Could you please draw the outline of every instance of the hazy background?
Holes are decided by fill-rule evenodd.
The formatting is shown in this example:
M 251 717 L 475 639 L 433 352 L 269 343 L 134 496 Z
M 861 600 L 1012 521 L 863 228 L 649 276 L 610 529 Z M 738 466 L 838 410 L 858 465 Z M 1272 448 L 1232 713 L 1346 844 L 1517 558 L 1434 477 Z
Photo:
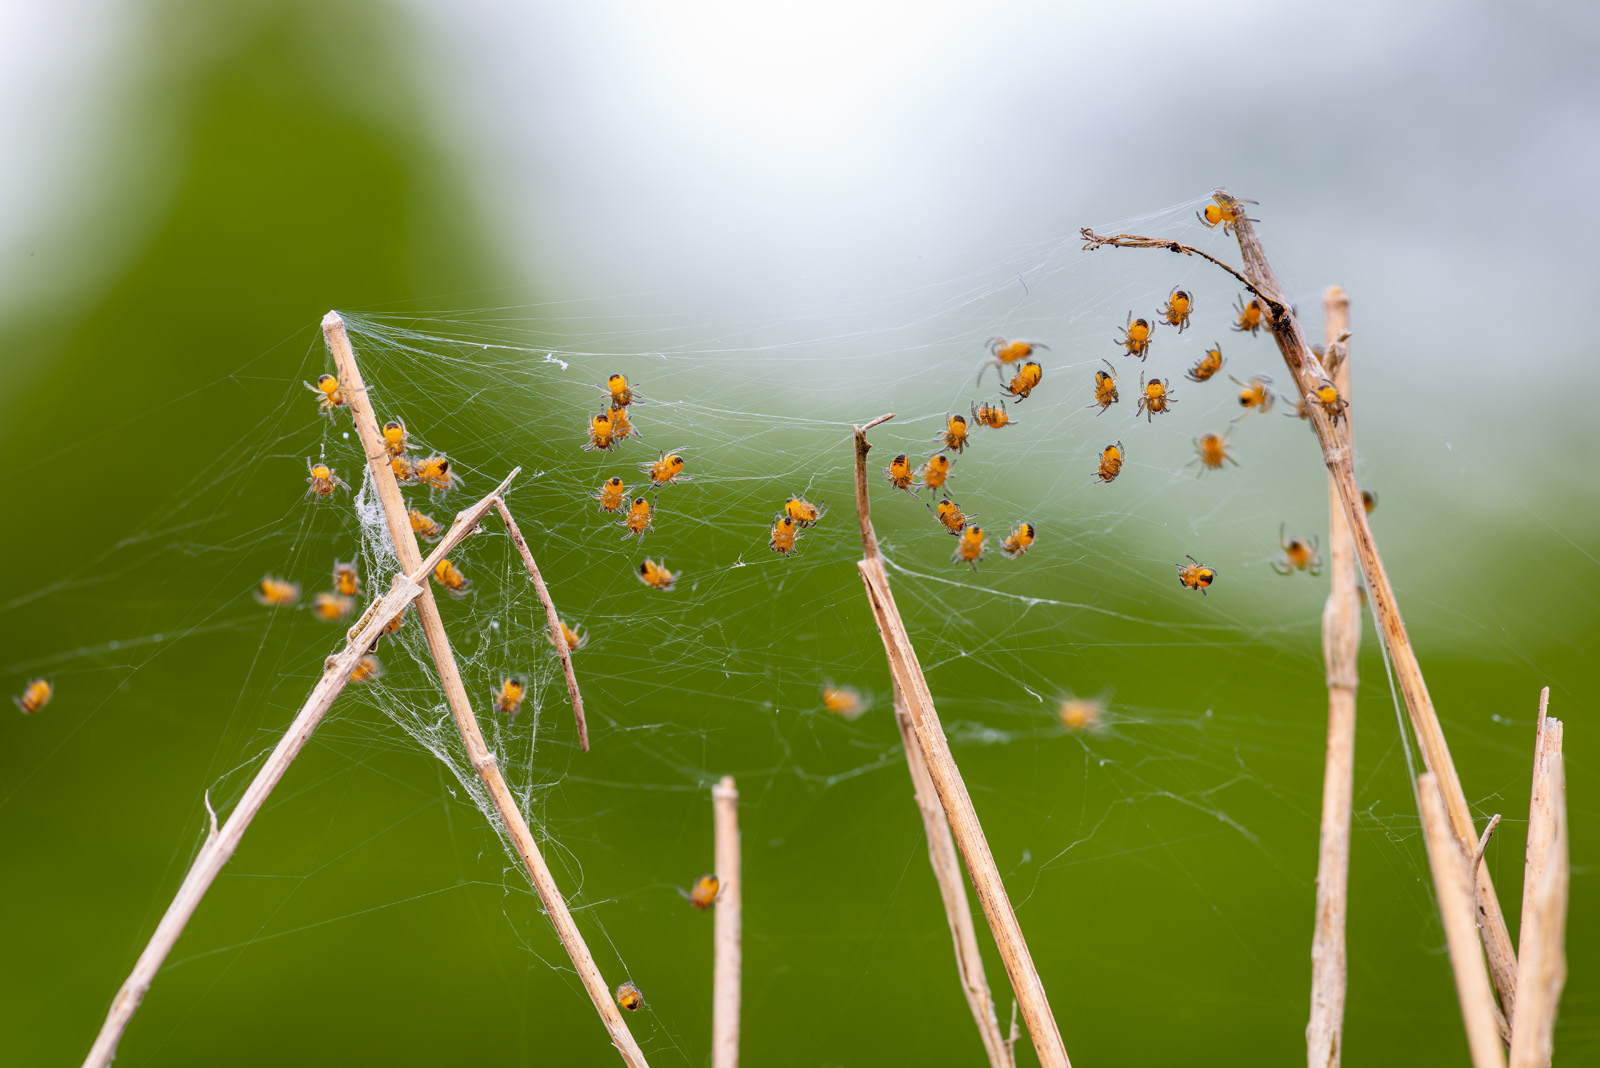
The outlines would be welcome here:
M 1572 1064 L 1600 1055 L 1600 982 L 1582 947 L 1593 944 L 1593 765 L 1586 742 L 1600 583 L 1593 307 L 1600 19 L 1591 5 L 1018 6 L 261 3 L 69 4 L 0 6 L 0 446 L 11 516 L 0 531 L 13 596 L 0 596 L 0 678 L 8 692 L 48 668 L 63 696 L 44 716 L 0 716 L 1 1061 L 58 1065 L 79 1058 L 194 852 L 206 788 L 231 801 L 316 671 L 314 640 L 277 646 L 284 679 L 268 679 L 236 595 L 268 566 L 285 511 L 238 485 L 210 504 L 192 474 L 260 429 L 315 350 L 314 323 L 327 308 L 449 311 L 514 306 L 545 334 L 628 337 L 627 350 L 788 335 L 780 316 L 849 299 L 914 321 L 945 298 L 937 286 L 1034 244 L 1201 195 L 1217 184 L 1262 201 L 1263 233 L 1302 308 L 1335 281 L 1354 295 L 1362 463 L 1382 487 L 1382 543 L 1477 815 L 1508 814 L 1489 859 L 1515 925 L 1534 695 L 1546 683 L 1567 726 L 1574 857 L 1571 971 L 1557 1054 Z M 119 1063 L 607 1063 L 613 1054 L 518 877 L 428 756 L 331 723 L 245 841 L 131 1026 Z M 1218 710 L 1217 735 L 1192 751 L 1248 768 L 1246 791 L 1226 803 L 1260 846 L 1146 808 L 1098 838 L 1094 860 L 1045 877 L 1003 864 L 1076 1063 L 1280 1063 L 1302 1056 L 1322 731 L 1315 607 L 1305 593 L 1289 635 L 1139 659 L 1129 632 L 1117 694 L 1148 708 Z M 684 728 L 685 767 L 747 769 L 746 1045 L 750 1064 L 978 1063 L 898 765 L 824 785 L 775 767 L 773 736 L 724 728 L 685 681 L 680 696 L 651 692 L 651 714 Z M 710 818 L 688 775 L 663 793 L 606 786 L 669 779 L 635 742 L 594 772 L 554 754 L 546 825 L 577 857 L 601 928 L 651 997 L 654 1015 L 631 1019 L 655 1064 L 706 1063 L 710 945 L 668 891 L 705 867 Z M 1358 755 L 1347 1064 L 1465 1061 L 1453 990 L 1406 801 L 1391 709 L 1369 636 Z M 1064 834 L 1051 821 L 1091 770 L 1030 742 L 957 749 L 999 858 L 1019 857 Z M 771 372 L 769 407 L 806 404 L 817 365 L 800 356 Z M 105 647 L 170 619 L 197 631 L 170 654 Z M 870 626 L 841 607 L 836 658 L 875 662 Z M 933 684 L 974 718 L 979 669 L 956 666 Z M 1235 620 L 1282 624 L 1276 601 L 1231 607 Z M 546 564 L 553 585 L 585 572 L 575 551 Z M 1177 742 L 1151 757 L 1156 781 L 1184 764 Z M 717 364 L 708 356 L 686 382 L 712 388 Z M 827 419 L 862 418 L 837 391 Z M 1141 596 L 1107 581 L 1108 604 Z

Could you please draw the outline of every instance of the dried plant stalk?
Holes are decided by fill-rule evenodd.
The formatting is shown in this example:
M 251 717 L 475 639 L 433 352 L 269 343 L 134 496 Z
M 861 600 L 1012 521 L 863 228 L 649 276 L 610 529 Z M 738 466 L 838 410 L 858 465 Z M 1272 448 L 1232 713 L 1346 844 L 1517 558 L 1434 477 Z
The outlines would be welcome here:
M 864 431 L 894 416 L 888 415 L 855 429 L 857 516 L 866 556 L 858 564 L 886 651 L 894 683 L 904 698 L 919 752 L 939 798 L 1009 976 L 1042 1068 L 1071 1068 L 1048 1000 L 963 780 L 951 753 L 924 677 L 892 595 L 871 521 L 866 478 L 866 459 L 871 447 Z
M 1417 791 L 1429 860 L 1474 1068 L 1505 1068 L 1506 1064 L 1494 1011 L 1493 995 L 1476 935 L 1473 904 L 1466 859 L 1462 855 L 1445 814 L 1436 776 L 1430 772 L 1418 776 Z
M 1338 1068 L 1341 1059 L 1342 1029 L 1347 990 L 1346 927 L 1358 660 L 1361 632 L 1361 608 L 1358 595 L 1354 549 L 1336 485 L 1330 477 L 1329 551 L 1330 591 L 1323 613 L 1322 630 L 1328 697 L 1328 730 L 1319 847 L 1315 920 L 1312 950 L 1312 982 L 1310 1014 L 1306 1032 L 1308 1068 Z M 1337 285 L 1325 292 L 1327 346 L 1340 345 L 1344 358 L 1338 361 L 1333 377 L 1342 397 L 1350 397 L 1348 351 L 1341 346 L 1348 327 L 1348 298 Z
M 1014 1068 L 1013 1040 L 1001 1031 L 979 949 L 959 858 L 952 841 L 949 824 L 924 762 L 903 693 L 897 684 L 894 689 L 895 720 L 900 732 L 916 803 L 922 818 L 930 860 L 949 925 L 962 987 L 992 1068 Z
M 486 746 L 457 667 L 432 589 L 425 585 L 417 599 L 418 615 L 445 694 L 471 762 L 489 794 L 508 836 L 520 855 L 554 927 L 616 1048 L 630 1068 L 642 1068 L 648 1063 L 625 1024 L 609 989 L 573 918 L 499 768 L 495 756 Z M 419 553 L 406 508 L 341 316 L 331 310 L 323 320 L 323 329 L 338 370 L 341 393 L 351 409 L 395 549 L 403 570 L 413 572 Z
M 737 1068 L 739 1056 L 742 967 L 742 902 L 740 837 L 738 825 L 738 794 L 734 778 L 725 775 L 713 790 L 715 846 L 715 870 L 719 885 L 714 922 L 714 950 L 712 1068 Z
M 1545 771 L 1550 746 L 1561 747 L 1562 722 L 1548 717 L 1549 688 L 1541 689 L 1537 713 L 1533 768 L 1531 782 L 1530 815 L 1527 830 L 1523 900 L 1519 930 L 1526 931 L 1532 910 L 1532 896 L 1529 889 L 1540 884 L 1547 852 L 1544 845 L 1549 833 L 1549 823 L 1552 812 L 1552 800 L 1549 795 L 1550 781 Z
M 1548 688 L 1544 689 L 1541 699 L 1529 824 L 1521 923 L 1519 930 L 1518 1009 L 1510 1050 L 1510 1068 L 1545 1068 L 1551 1063 L 1555 1019 L 1566 975 L 1565 936 L 1570 873 L 1562 722 L 1546 715 Z
M 587 752 L 589 747 L 583 704 L 572 663 L 571 655 L 559 616 L 529 547 L 509 510 L 501 499 L 497 498 L 495 504 L 510 537 L 523 559 L 546 613 L 551 638 L 562 666 L 574 711 L 579 742 L 581 750 Z
M 1297 317 L 1285 297 L 1251 221 L 1241 217 L 1233 225 L 1244 263 L 1243 273 L 1202 251 L 1176 241 L 1128 235 L 1101 236 L 1086 228 L 1082 232 L 1085 250 L 1103 246 L 1153 248 L 1206 258 L 1240 279 L 1266 305 L 1267 322 L 1309 414 L 1309 418 L 1352 537 L 1373 606 L 1427 768 L 1437 776 L 1450 826 L 1464 858 L 1472 855 L 1478 836 L 1462 787 L 1374 539 L 1357 486 L 1345 419 L 1337 420 L 1315 400 L 1314 392 L 1327 378 L 1322 365 L 1307 344 Z M 1479 929 L 1506 1020 L 1513 1018 L 1516 961 L 1502 910 L 1486 868 L 1481 867 L 1473 874 Z M 1225 190 L 1217 190 L 1218 197 L 1229 197 Z
M 474 530 L 479 521 L 519 472 L 518 468 L 490 495 L 460 514 L 426 561 L 413 568 L 409 574 L 397 575 L 389 592 L 374 602 L 348 634 L 345 648 L 327 661 L 320 680 L 219 831 L 213 811 L 211 832 L 131 972 L 114 999 L 106 1019 L 84 1062 L 84 1068 L 102 1068 L 111 1062 L 121 1038 L 166 958 L 222 868 L 235 852 L 246 830 L 344 688 L 361 657 L 371 649 L 385 627 L 425 590 L 433 566 Z

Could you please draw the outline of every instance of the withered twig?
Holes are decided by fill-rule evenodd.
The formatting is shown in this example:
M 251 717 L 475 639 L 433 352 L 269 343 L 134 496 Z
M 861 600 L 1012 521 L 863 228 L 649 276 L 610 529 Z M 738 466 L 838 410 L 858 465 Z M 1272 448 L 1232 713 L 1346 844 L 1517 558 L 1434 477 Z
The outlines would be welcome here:
M 871 522 L 865 463 L 871 447 L 863 426 L 855 429 L 857 515 L 866 558 L 858 564 L 886 651 L 894 683 L 904 697 L 920 754 L 935 788 L 1000 953 L 1042 1068 L 1070 1068 L 1070 1062 L 1046 995 L 965 784 L 951 752 L 922 671 L 892 595 Z M 874 426 L 893 416 L 884 416 L 866 425 Z M 980 1017 L 980 1032 L 986 1026 Z
M 426 561 L 420 562 L 407 574 L 396 575 L 390 591 L 372 603 L 355 626 L 350 629 L 344 649 L 326 661 L 323 676 L 220 830 L 207 792 L 206 801 L 211 831 L 158 925 L 116 997 L 84 1064 L 84 1068 L 103 1068 L 111 1062 L 119 1042 L 159 970 L 220 871 L 235 852 L 246 830 L 344 688 L 360 659 L 371 649 L 387 625 L 426 589 L 433 566 L 474 530 L 478 522 L 518 473 L 518 468 L 492 493 L 461 514 Z
M 1357 588 L 1357 567 L 1352 540 L 1335 484 L 1330 477 L 1329 551 L 1330 590 L 1323 612 L 1322 631 L 1328 701 L 1328 727 L 1316 887 L 1316 905 L 1312 951 L 1312 985 L 1310 1014 L 1306 1031 L 1309 1068 L 1339 1068 L 1342 1051 L 1342 1027 L 1347 994 L 1346 930 L 1359 648 L 1361 633 L 1361 609 Z M 1348 299 L 1340 287 L 1331 287 L 1324 293 L 1327 339 L 1330 344 L 1348 331 Z M 1341 396 L 1349 396 L 1349 361 L 1342 360 L 1334 374 Z
M 462 681 L 431 587 L 425 585 L 417 601 L 419 618 L 445 694 L 472 765 L 485 786 L 509 838 L 520 855 L 552 923 L 616 1048 L 630 1068 L 645 1068 L 647 1061 L 628 1029 L 525 820 L 493 754 L 485 742 Z M 403 499 L 341 316 L 330 311 L 323 321 L 324 332 L 338 369 L 341 392 L 351 409 L 401 568 L 412 571 L 420 556 Z
M 574 710 L 578 737 L 581 750 L 587 752 L 589 747 L 583 703 L 574 671 L 571 655 L 559 616 L 529 547 L 504 501 L 497 497 L 494 503 L 513 542 L 523 559 L 539 597 L 545 609 L 552 642 L 562 665 L 570 699 Z

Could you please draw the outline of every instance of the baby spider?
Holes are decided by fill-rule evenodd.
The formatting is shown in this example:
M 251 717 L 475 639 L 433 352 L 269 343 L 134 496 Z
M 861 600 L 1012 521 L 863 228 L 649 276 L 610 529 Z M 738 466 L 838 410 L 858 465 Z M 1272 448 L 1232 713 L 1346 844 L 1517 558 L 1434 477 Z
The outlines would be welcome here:
M 331 374 L 322 374 L 314 385 L 308 382 L 303 383 L 306 388 L 319 395 L 319 409 L 331 418 L 335 408 L 345 404 L 337 377 Z
M 360 592 L 359 575 L 355 562 L 336 562 L 333 574 L 335 592 L 341 596 L 352 597 L 358 596 Z
M 693 885 L 687 896 L 690 903 L 697 909 L 703 911 L 710 908 L 716 901 L 719 895 L 721 887 L 718 877 L 714 874 L 707 873 L 700 876 Z
M 271 607 L 284 607 L 294 604 L 299 598 L 302 588 L 297 584 L 280 579 L 268 574 L 258 584 L 253 594 L 254 599 L 260 604 Z
M 1219 190 L 1213 193 L 1214 203 L 1206 205 L 1203 212 L 1197 212 L 1197 218 L 1210 229 L 1222 224 L 1224 234 L 1231 234 L 1239 220 L 1255 222 L 1260 220 L 1250 219 L 1244 215 L 1243 204 L 1256 204 L 1256 201 L 1236 199 Z
M 1283 414 L 1287 417 L 1303 420 L 1309 420 L 1311 412 L 1311 402 L 1304 396 L 1295 401 L 1292 409 L 1286 410 Z
M 446 494 L 461 485 L 461 480 L 454 472 L 448 458 L 440 453 L 416 461 L 413 467 L 413 477 L 416 482 L 429 488 L 431 494 Z
M 1288 575 L 1298 571 L 1307 571 L 1315 577 L 1320 574 L 1322 562 L 1318 549 L 1318 538 L 1313 534 L 1305 540 L 1286 538 L 1286 523 L 1280 527 L 1280 546 L 1284 554 L 1282 560 L 1272 561 L 1273 570 L 1282 575 Z
M 616 513 L 622 506 L 626 498 L 626 488 L 622 478 L 618 476 L 613 476 L 605 481 L 599 489 L 593 496 L 599 503 L 599 511 L 603 513 Z
M 682 474 L 686 462 L 680 453 L 667 454 L 662 452 L 656 462 L 647 462 L 638 464 L 639 469 L 648 475 L 651 483 L 658 490 L 665 486 L 678 484 L 683 481 L 690 481 L 689 477 Z
M 827 513 L 826 501 L 820 505 L 814 505 L 802 498 L 791 496 L 786 501 L 784 507 L 784 513 L 802 528 L 816 525 Z
M 586 646 L 589 639 L 589 633 L 581 627 L 575 629 L 570 627 L 563 621 L 558 621 L 562 639 L 566 643 L 569 655 L 576 653 Z M 550 633 L 546 638 L 554 648 L 556 644 L 554 635 Z
M 990 404 L 986 402 L 980 406 L 975 403 L 971 406 L 972 419 L 975 423 L 995 429 L 999 429 L 1009 425 L 1017 425 L 1009 416 L 1003 401 L 996 404 Z
M 1242 297 L 1235 301 L 1234 307 L 1239 316 L 1231 328 L 1238 332 L 1247 332 L 1253 335 L 1257 333 L 1264 323 L 1265 317 L 1264 308 L 1259 299 L 1252 297 L 1246 305 Z
M 385 637 L 392 637 L 404 625 L 406 616 L 409 606 L 387 623 L 374 642 L 372 648 L 376 648 L 378 643 Z M 352 633 L 349 637 L 355 637 Z
M 1001 544 L 1002 551 L 1007 558 L 1012 559 L 1020 558 L 1033 544 L 1036 534 L 1036 527 L 1030 522 L 1021 522 L 1013 527 L 1011 531 Z
M 1202 383 L 1207 381 L 1213 377 L 1221 370 L 1224 361 L 1219 342 L 1207 350 L 1202 358 L 1186 372 L 1186 377 L 1193 382 Z
M 525 697 L 525 689 L 521 679 L 514 677 L 504 677 L 496 689 L 492 691 L 492 704 L 494 711 L 514 718 L 520 709 Z
M 655 589 L 666 591 L 671 591 L 682 572 L 672 572 L 662 565 L 646 557 L 637 570 L 637 574 L 641 582 Z
M 614 439 L 618 443 L 631 437 L 643 440 L 641 436 L 633 426 L 627 408 L 621 407 L 612 407 L 608 412 L 611 422 Z
M 370 653 L 364 655 L 358 660 L 349 677 L 349 683 L 358 685 L 370 683 L 384 674 L 384 669 L 378 657 L 374 654 Z
M 631 1012 L 640 1009 L 644 1003 L 642 995 L 636 985 L 631 982 L 625 982 L 616 989 L 616 1000 L 621 1007 Z
M 355 598 L 332 592 L 322 592 L 315 595 L 312 604 L 312 613 L 325 622 L 337 622 L 348 618 L 352 613 L 355 603 Z
M 1307 400 L 1313 400 L 1320 405 L 1331 421 L 1336 422 L 1342 417 L 1349 404 L 1339 393 L 1335 385 L 1330 381 L 1324 380 Z
M 1104 701 L 1098 698 L 1087 698 L 1067 697 L 1061 701 L 1058 711 L 1058 717 L 1065 728 L 1074 733 L 1095 732 L 1102 726 L 1102 720 L 1105 710 Z
M 644 534 L 653 529 L 651 504 L 646 497 L 640 496 L 634 499 L 626 515 L 618 520 L 617 524 L 627 528 L 622 541 L 636 536 L 642 544 Z
M 1008 339 L 996 336 L 989 339 L 986 344 L 992 358 L 984 362 L 979 371 L 979 381 L 984 371 L 991 366 L 995 366 L 1003 384 L 1005 382 L 1003 367 L 1032 356 L 1035 349 L 1049 350 L 1049 345 L 1036 340 Z
M 774 517 L 770 532 L 769 547 L 780 555 L 789 556 L 795 552 L 798 539 L 802 536 L 802 532 L 795 520 L 784 512 L 777 512 Z
M 1151 324 L 1144 318 L 1134 319 L 1130 310 L 1127 324 L 1121 329 L 1123 337 L 1113 339 L 1125 349 L 1127 355 L 1137 356 L 1143 361 L 1147 356 L 1151 341 Z
M 461 599 L 470 591 L 471 583 L 455 565 L 447 558 L 441 558 L 434 567 L 433 577 L 446 591 L 452 598 Z
M 382 426 L 382 435 L 386 451 L 392 457 L 402 457 L 410 447 L 407 440 L 407 432 L 403 424 L 399 421 L 391 420 Z
M 869 704 L 855 688 L 847 686 L 836 687 L 830 682 L 825 682 L 821 690 L 823 708 L 828 712 L 838 715 L 847 720 L 857 719 L 863 714 Z
M 1188 292 L 1175 287 L 1170 293 L 1166 306 L 1157 310 L 1165 323 L 1177 327 L 1180 335 L 1188 325 L 1193 308 L 1193 298 Z
M 952 535 L 960 535 L 969 521 L 976 517 L 964 514 L 961 510 L 952 500 L 944 499 L 939 501 L 934 511 L 935 516 L 939 523 Z
M 589 441 L 582 447 L 585 451 L 605 451 L 611 449 L 616 443 L 612 419 L 609 410 L 591 417 L 588 424 Z
M 981 527 L 968 524 L 962 532 L 956 548 L 951 557 L 953 563 L 968 563 L 976 573 L 978 563 L 985 551 L 985 533 Z
M 958 414 L 952 414 L 947 417 L 947 427 L 941 432 L 935 435 L 935 440 L 941 442 L 941 447 L 945 449 L 951 449 L 959 453 L 968 445 L 969 431 L 966 417 Z
M 41 677 L 28 681 L 22 693 L 13 697 L 14 702 L 23 714 L 34 714 L 47 705 L 53 696 L 54 688 L 51 682 Z
M 1027 362 L 1012 378 L 1010 382 L 1002 385 L 1002 391 L 1018 401 L 1027 399 L 1042 379 L 1042 368 L 1037 362 Z
M 409 510 L 409 519 L 412 531 L 425 540 L 431 542 L 437 541 L 442 535 L 442 530 L 439 524 L 434 519 L 417 509 L 413 508 Z
M 1103 414 L 1113 404 L 1118 402 L 1119 397 L 1116 385 L 1116 374 L 1114 366 L 1105 360 L 1108 371 L 1095 370 L 1094 402 L 1086 408 L 1100 408 L 1096 415 Z
M 938 490 L 944 488 L 950 476 L 950 468 L 953 463 L 948 456 L 942 453 L 936 453 L 917 471 L 922 480 L 922 484 L 933 490 Z
M 1136 416 L 1142 411 L 1147 417 L 1147 423 L 1153 422 L 1153 414 L 1169 412 L 1169 404 L 1175 400 L 1175 393 L 1169 389 L 1169 380 L 1153 378 L 1146 382 L 1141 372 L 1141 394 L 1136 411 Z
M 1204 596 L 1207 588 L 1215 581 L 1216 573 L 1212 568 L 1202 565 L 1191 556 L 1187 556 L 1190 565 L 1176 564 L 1180 585 L 1185 588 L 1197 590 Z
M 1238 466 L 1237 461 L 1230 455 L 1227 440 L 1231 430 L 1222 435 L 1208 433 L 1195 440 L 1196 458 L 1189 463 L 1198 463 L 1200 467 L 1198 474 L 1202 475 L 1208 471 L 1221 469 L 1225 462 Z
M 1109 483 L 1116 479 L 1120 473 L 1125 459 L 1122 444 L 1119 440 L 1116 444 L 1106 446 L 1101 453 L 1095 480 L 1102 483 Z
M 1239 403 L 1246 410 L 1234 420 L 1243 419 L 1252 409 L 1264 413 L 1272 408 L 1276 395 L 1267 387 L 1271 380 L 1268 376 L 1253 376 L 1249 383 L 1244 383 L 1230 375 L 1231 380 L 1241 387 Z
M 1360 490 L 1364 512 L 1370 515 L 1376 507 L 1378 502 L 1378 498 L 1375 492 L 1364 489 Z
M 611 374 L 608 378 L 606 386 L 601 390 L 609 396 L 609 406 L 613 409 L 625 408 L 632 404 L 643 402 L 636 392 L 636 387 L 631 385 L 625 375 L 619 374 Z
M 911 466 L 907 454 L 899 454 L 893 458 L 890 465 L 884 469 L 885 478 L 892 486 L 916 496 L 916 474 Z
M 324 462 L 312 462 L 308 460 L 308 476 L 307 481 L 310 485 L 307 496 L 315 496 L 320 499 L 329 497 L 336 488 L 344 488 L 348 494 L 349 488 Z

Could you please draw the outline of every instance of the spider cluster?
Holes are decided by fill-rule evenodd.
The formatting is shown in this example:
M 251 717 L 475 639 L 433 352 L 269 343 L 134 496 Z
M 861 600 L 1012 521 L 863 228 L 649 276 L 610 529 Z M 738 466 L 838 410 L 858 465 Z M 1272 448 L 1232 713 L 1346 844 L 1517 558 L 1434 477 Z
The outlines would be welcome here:
M 1131 309 L 1113 341 L 1124 355 L 1137 357 L 1142 364 L 1150 357 L 1158 325 L 1171 326 L 1179 336 L 1188 328 L 1197 303 L 1194 293 L 1175 286 L 1152 317 L 1136 317 Z M 1178 398 L 1169 378 L 1147 377 L 1141 368 L 1135 415 L 1153 423 L 1154 416 L 1169 414 Z M 1202 474 L 1238 464 L 1230 448 L 1231 429 L 1222 433 L 1208 432 L 1194 440 L 1194 463 Z M 1270 376 L 1256 374 L 1245 381 L 1229 376 L 1238 388 L 1241 411 L 1234 423 L 1254 412 L 1266 413 L 1276 401 Z M 1279 538 L 1284 557 L 1273 566 L 1285 575 L 1300 570 L 1317 574 L 1321 567 L 1315 539 Z M 1268 305 L 1258 294 L 1246 294 L 1235 300 L 1232 330 L 1253 336 L 1273 325 Z M 1218 193 L 1198 216 L 1204 225 L 1231 233 L 1240 221 L 1250 221 L 1243 205 L 1254 204 Z M 1323 375 L 1314 391 L 1290 414 L 1309 419 L 1311 406 L 1320 406 L 1332 420 L 1341 418 L 1347 405 L 1330 378 Z M 1090 404 L 1098 417 L 1120 401 L 1116 367 L 1104 359 L 1105 370 L 1095 369 Z M 1218 377 L 1225 364 L 1221 343 L 1215 343 L 1184 370 L 1186 379 L 1202 385 Z M 1121 474 L 1127 454 L 1121 440 L 1102 449 L 1093 481 L 1109 484 Z M 1176 565 L 1181 586 L 1203 592 L 1215 581 L 1216 571 L 1189 557 L 1189 563 Z

